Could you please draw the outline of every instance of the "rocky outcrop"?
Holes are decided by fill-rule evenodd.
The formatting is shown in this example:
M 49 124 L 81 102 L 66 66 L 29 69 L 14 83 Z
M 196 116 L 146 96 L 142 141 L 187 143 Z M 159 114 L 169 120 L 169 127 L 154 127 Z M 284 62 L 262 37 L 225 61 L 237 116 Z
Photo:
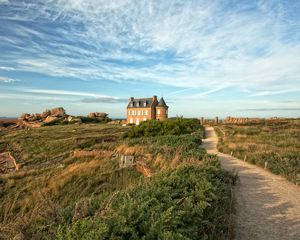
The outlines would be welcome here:
M 50 114 L 52 117 L 62 117 L 66 116 L 66 112 L 65 112 L 64 108 L 60 107 L 58 108 L 51 109 Z
M 258 118 L 246 118 L 240 117 L 242 118 L 230 117 L 230 116 L 225 119 L 225 123 L 230 124 L 241 124 L 254 123 L 258 123 L 266 119 Z
M 87 117 L 91 118 L 95 118 L 101 120 L 106 120 L 108 115 L 107 113 L 99 112 L 92 112 L 94 113 L 89 113 Z
M 126 125 L 126 120 L 113 120 L 111 121 L 110 121 L 106 124 L 113 125 Z
M 38 128 L 46 124 L 50 124 L 51 123 L 61 121 L 61 122 L 65 121 L 69 121 L 70 116 L 66 114 L 65 110 L 61 107 L 60 107 L 49 110 L 45 110 L 44 112 L 40 113 L 33 114 L 23 113 L 19 118 L 18 126 L 23 127 Z

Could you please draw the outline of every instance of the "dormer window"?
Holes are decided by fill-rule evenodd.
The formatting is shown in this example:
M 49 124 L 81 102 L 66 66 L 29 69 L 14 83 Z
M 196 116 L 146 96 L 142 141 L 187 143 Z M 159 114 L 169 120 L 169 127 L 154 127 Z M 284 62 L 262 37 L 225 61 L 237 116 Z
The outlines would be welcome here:
M 140 102 L 137 102 L 137 107 L 141 106 L 140 105 Z
M 144 107 L 146 107 L 147 103 L 147 101 L 144 102 Z
M 133 102 L 131 102 L 130 105 L 130 107 L 133 107 Z

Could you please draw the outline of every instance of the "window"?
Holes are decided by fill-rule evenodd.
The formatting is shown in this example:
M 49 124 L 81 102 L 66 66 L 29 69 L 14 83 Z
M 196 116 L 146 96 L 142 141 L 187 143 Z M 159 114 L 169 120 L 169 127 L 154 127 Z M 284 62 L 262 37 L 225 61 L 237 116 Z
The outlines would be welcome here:
M 140 103 L 141 102 L 137 102 L 137 107 L 139 107 Z
M 139 117 L 140 113 L 140 110 L 138 110 L 137 114 Z
M 133 122 L 133 118 L 130 118 L 130 124 L 134 123 Z
M 144 118 L 143 117 L 143 121 L 146 121 L 148 119 Z
M 147 103 L 148 102 L 144 102 L 144 107 L 146 107 Z
M 148 110 L 145 110 L 145 115 L 148 115 Z
M 157 112 L 157 114 L 160 114 L 160 109 L 158 109 Z
M 128 114 L 129 116 L 131 112 L 131 111 L 129 109 Z
M 130 106 L 131 107 L 133 107 L 133 103 L 131 101 Z

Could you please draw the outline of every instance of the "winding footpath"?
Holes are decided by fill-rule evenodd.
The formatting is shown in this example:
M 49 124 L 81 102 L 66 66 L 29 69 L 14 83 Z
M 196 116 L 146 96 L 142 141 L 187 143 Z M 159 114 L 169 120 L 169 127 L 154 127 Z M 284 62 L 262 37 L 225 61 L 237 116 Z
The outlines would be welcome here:
M 238 171 L 240 180 L 234 188 L 235 201 L 235 220 L 236 224 L 235 237 L 236 240 L 300 240 L 300 187 L 294 185 L 283 178 L 256 166 L 248 163 L 226 154 L 218 152 L 216 147 L 218 139 L 212 127 L 206 127 L 206 138 L 203 142 L 203 145 L 210 154 L 216 154 L 219 158 L 223 168 L 230 171 L 234 170 Z

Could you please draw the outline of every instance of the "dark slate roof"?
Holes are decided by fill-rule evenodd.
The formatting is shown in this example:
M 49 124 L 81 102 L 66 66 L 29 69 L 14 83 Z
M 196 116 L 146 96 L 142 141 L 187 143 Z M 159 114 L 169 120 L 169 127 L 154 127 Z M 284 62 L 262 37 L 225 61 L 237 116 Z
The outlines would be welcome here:
M 129 101 L 127 108 L 137 107 L 142 108 L 147 108 L 151 107 L 152 103 L 153 103 L 153 99 L 151 98 L 140 98 L 138 99 L 134 99 L 131 101 Z
M 159 101 L 158 106 L 168 107 L 165 102 L 163 98 L 163 96 Z

